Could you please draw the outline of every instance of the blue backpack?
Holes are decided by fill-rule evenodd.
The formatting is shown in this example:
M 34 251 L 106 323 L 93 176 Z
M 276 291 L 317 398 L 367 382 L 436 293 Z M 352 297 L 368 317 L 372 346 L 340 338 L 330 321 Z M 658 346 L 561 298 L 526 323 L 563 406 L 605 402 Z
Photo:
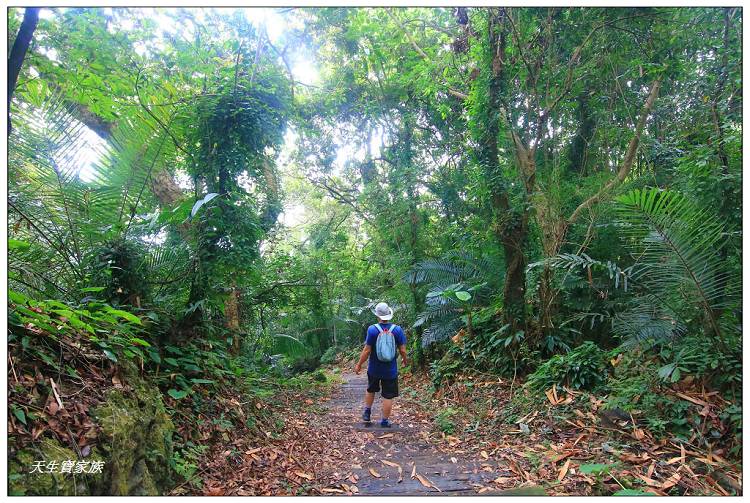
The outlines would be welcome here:
M 376 356 L 380 362 L 392 362 L 396 356 L 396 347 L 395 338 L 392 332 L 395 329 L 396 325 L 392 324 L 390 328 L 384 329 L 380 324 L 376 324 L 379 333 L 376 342 Z

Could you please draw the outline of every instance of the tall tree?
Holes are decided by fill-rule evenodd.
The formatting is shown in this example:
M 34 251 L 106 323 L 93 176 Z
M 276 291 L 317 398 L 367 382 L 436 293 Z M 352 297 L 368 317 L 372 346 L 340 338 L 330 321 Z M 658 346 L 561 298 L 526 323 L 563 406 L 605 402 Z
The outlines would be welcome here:
M 10 52 L 8 60 L 8 97 L 7 101 L 8 111 L 8 135 L 12 130 L 10 114 L 11 104 L 17 81 L 27 52 L 39 19 L 39 8 L 30 7 L 25 9 L 23 19 L 17 35 Z

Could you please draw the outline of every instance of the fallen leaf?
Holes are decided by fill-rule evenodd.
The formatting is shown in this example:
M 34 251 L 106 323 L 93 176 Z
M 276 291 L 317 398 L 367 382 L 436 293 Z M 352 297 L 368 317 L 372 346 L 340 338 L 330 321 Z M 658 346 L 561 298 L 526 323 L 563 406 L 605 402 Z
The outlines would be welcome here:
M 397 463 L 386 460 L 381 460 L 381 464 L 382 463 L 385 465 L 400 468 L 400 465 Z
M 225 490 L 223 488 L 219 487 L 209 487 L 204 491 L 204 495 L 209 496 L 222 496 L 225 494 Z
M 350 485 L 350 491 L 355 494 L 359 493 L 359 490 L 357 486 L 356 485 L 352 485 L 351 487 Z
M 369 471 L 372 476 L 377 478 L 381 478 L 381 476 L 377 471 L 372 468 L 368 468 Z
M 683 393 L 677 392 L 674 393 L 679 397 L 691 402 L 697 405 L 704 406 L 704 407 L 710 405 L 708 402 L 692 397 Z
M 345 491 L 341 489 L 333 488 L 325 488 L 321 489 L 321 492 L 326 493 L 344 493 Z
M 425 477 L 420 474 L 416 474 L 416 476 L 420 483 L 424 486 L 428 488 L 433 488 L 440 492 L 442 492 L 441 490 Z
M 557 454 L 556 454 L 550 457 L 550 461 L 554 464 L 559 462 L 569 457 L 574 454 L 575 454 L 580 451 L 569 451 Z
M 453 457 L 450 458 L 450 459 L 452 463 L 456 464 L 457 462 L 457 458 Z
M 648 477 L 643 475 L 637 474 L 637 477 L 644 481 L 647 485 L 658 488 L 662 485 L 659 482 Z
M 313 480 L 314 478 L 313 476 L 305 472 L 301 471 L 294 471 L 294 474 L 302 478 L 309 480 Z
M 546 391 L 545 390 L 545 394 L 552 405 L 557 405 L 558 401 L 556 397 L 555 385 L 553 387 Z
M 487 452 L 483 450 L 483 451 L 480 452 L 480 455 L 485 459 L 489 459 L 489 456 Z
M 660 488 L 663 490 L 668 489 L 672 487 L 678 483 L 680 481 L 681 477 L 682 476 L 677 473 L 675 473 L 668 479 L 662 484 Z
M 564 464 L 561 469 L 557 478 L 558 481 L 562 481 L 566 475 L 568 471 L 570 464 L 570 459 L 568 459 Z
M 411 478 L 414 479 L 416 476 L 416 466 L 417 465 L 413 464 L 413 469 L 411 474 Z
M 644 451 L 641 456 L 637 456 L 632 454 L 624 453 L 619 456 L 620 460 L 635 464 L 640 464 L 648 462 L 650 458 Z
M 729 494 L 721 485 L 710 476 L 707 476 L 706 479 L 712 486 L 713 487 L 723 495 L 728 496 Z
M 376 438 L 380 439 L 391 438 L 395 435 L 392 433 L 389 433 L 382 435 Z

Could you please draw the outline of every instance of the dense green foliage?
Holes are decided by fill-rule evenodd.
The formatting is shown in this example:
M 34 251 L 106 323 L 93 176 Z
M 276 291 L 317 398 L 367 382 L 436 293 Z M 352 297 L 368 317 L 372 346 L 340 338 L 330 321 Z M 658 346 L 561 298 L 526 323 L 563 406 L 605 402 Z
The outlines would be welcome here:
M 625 409 L 639 400 L 655 431 L 680 429 L 682 401 L 660 402 L 672 383 L 700 383 L 728 400 L 727 419 L 738 429 L 741 406 L 741 188 L 742 148 L 741 11 L 734 8 L 356 8 L 284 9 L 273 16 L 284 29 L 275 35 L 250 12 L 160 8 L 153 17 L 133 9 L 44 9 L 14 94 L 8 168 L 8 198 L 10 339 L 21 358 L 40 360 L 53 368 L 55 337 L 84 333 L 111 361 L 131 360 L 169 397 L 181 401 L 199 387 L 274 369 L 280 374 L 313 369 L 360 345 L 375 302 L 388 301 L 407 333 L 413 366 L 429 370 L 437 387 L 466 370 L 527 379 L 526 389 L 541 393 L 553 386 L 608 391 L 612 406 Z M 177 461 L 185 478 L 191 478 L 200 447 L 186 444 Z M 17 30 L 24 11 L 9 9 L 9 31 Z M 627 365 L 615 368 L 608 362 L 627 348 Z M 451 433 L 450 410 L 439 419 L 443 431 Z

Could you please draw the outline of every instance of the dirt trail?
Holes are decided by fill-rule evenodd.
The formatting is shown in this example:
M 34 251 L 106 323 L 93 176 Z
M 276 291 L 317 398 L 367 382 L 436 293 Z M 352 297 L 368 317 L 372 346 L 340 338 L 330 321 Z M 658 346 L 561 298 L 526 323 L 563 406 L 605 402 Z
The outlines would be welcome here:
M 430 493 L 462 494 L 473 495 L 497 477 L 514 477 L 512 472 L 498 463 L 482 459 L 469 459 L 460 452 L 444 453 L 426 439 L 430 437 L 429 422 L 417 415 L 415 405 L 408 395 L 399 397 L 395 402 L 392 418 L 395 428 L 381 428 L 378 423 L 381 416 L 379 395 L 373 408 L 373 426 L 366 427 L 361 418 L 363 396 L 366 386 L 365 374 L 358 375 L 347 373 L 342 375 L 344 382 L 333 392 L 324 421 L 341 426 L 341 436 L 349 436 L 355 446 L 354 455 L 349 464 L 340 468 L 344 471 L 351 471 L 360 495 L 416 495 Z M 500 490 L 482 494 L 501 494 Z

